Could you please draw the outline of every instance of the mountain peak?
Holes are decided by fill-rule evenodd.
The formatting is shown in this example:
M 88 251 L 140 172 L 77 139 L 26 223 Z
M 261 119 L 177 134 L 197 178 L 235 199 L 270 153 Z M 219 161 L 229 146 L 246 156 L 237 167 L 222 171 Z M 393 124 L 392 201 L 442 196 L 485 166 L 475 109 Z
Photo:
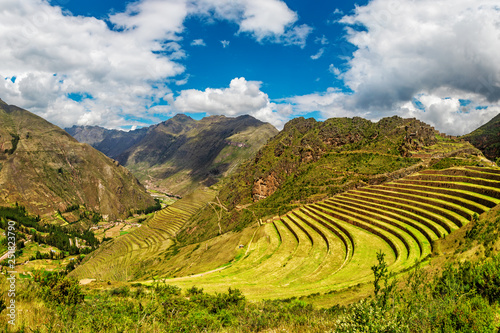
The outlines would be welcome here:
M 180 121 L 185 121 L 194 120 L 194 119 L 187 115 L 183 114 L 179 114 L 181 113 L 175 115 L 170 119 Z

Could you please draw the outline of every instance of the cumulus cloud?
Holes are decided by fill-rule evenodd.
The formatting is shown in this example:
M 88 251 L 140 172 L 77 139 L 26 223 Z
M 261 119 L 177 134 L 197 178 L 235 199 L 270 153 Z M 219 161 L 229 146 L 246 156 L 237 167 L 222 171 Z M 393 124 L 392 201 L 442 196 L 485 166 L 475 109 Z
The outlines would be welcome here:
M 351 68 L 344 76 L 347 85 L 357 93 L 357 100 L 361 107 L 373 106 L 390 107 L 396 103 L 407 101 L 420 92 L 432 92 L 447 86 L 454 94 L 473 93 L 486 97 L 489 102 L 497 102 L 500 98 L 500 62 L 496 61 L 500 43 L 500 9 L 497 1 L 491 0 L 472 1 L 466 0 L 423 0 L 419 1 L 403 0 L 397 2 L 381 0 L 375 0 L 363 7 L 357 7 L 354 15 L 345 17 L 340 21 L 350 26 L 361 25 L 367 29 L 348 28 L 347 39 L 358 48 L 349 63 Z
M 361 112 L 349 106 L 350 102 L 350 96 L 345 94 L 339 90 L 334 88 L 329 88 L 325 93 L 316 93 L 288 98 L 285 100 L 293 106 L 294 112 L 299 113 L 305 113 L 313 111 L 319 111 L 324 119 L 335 117 L 349 117 L 358 116 L 370 118 L 369 112 Z
M 168 81 L 180 85 L 187 82 L 188 74 L 180 79 L 174 79 L 186 71 L 181 62 L 187 55 L 181 46 L 185 18 L 208 15 L 213 19 L 229 20 L 239 26 L 239 33 L 249 34 L 258 42 L 268 41 L 278 43 L 304 45 L 307 34 L 307 26 L 296 26 L 297 14 L 290 10 L 282 0 L 197 0 L 142 0 L 129 3 L 124 12 L 114 13 L 104 20 L 91 17 L 74 16 L 58 7 L 52 6 L 45 0 L 1 0 L 0 6 L 0 77 L 5 78 L 0 84 L 0 95 L 5 101 L 31 110 L 62 126 L 69 126 L 73 124 L 96 124 L 109 127 L 136 124 L 126 119 L 147 117 L 150 109 L 171 94 Z M 193 45 L 204 46 L 203 39 L 193 40 Z M 70 96 L 80 96 L 76 103 Z
M 193 89 L 183 90 L 177 98 L 173 101 L 172 106 L 175 110 L 180 112 L 201 113 L 206 113 L 214 115 L 238 116 L 248 114 L 253 116 L 263 121 L 267 121 L 279 128 L 283 127 L 284 123 L 288 120 L 291 113 L 291 108 L 287 105 L 280 105 L 271 102 L 268 95 L 261 91 L 261 82 L 253 81 L 247 81 L 244 77 L 233 79 L 230 83 L 228 88 L 208 88 L 203 91 Z
M 223 48 L 227 48 L 230 44 L 230 41 L 226 40 L 222 40 L 220 41 L 221 43 Z
M 298 45 L 303 47 L 309 34 L 313 31 L 308 25 L 294 26 L 298 19 L 297 13 L 288 8 L 285 2 L 280 0 L 201 0 L 196 2 L 193 11 L 199 14 L 214 15 L 219 18 L 235 22 L 239 25 L 239 33 L 246 33 L 251 35 L 259 42 L 267 41 L 289 45 Z
M 347 69 L 342 72 L 332 64 L 330 71 L 344 82 L 352 93 L 346 94 L 331 91 L 321 94 L 313 94 L 289 99 L 299 109 L 307 107 L 329 114 L 339 114 L 341 109 L 347 114 L 353 113 L 376 119 L 395 114 L 416 117 L 430 123 L 440 130 L 453 134 L 463 134 L 471 131 L 498 114 L 500 95 L 500 63 L 497 58 L 500 47 L 500 8 L 496 0 L 471 1 L 467 0 L 400 0 L 396 1 L 382 0 L 372 0 L 367 5 L 356 7 L 354 14 L 345 16 L 337 22 L 346 25 L 346 40 L 357 48 L 347 62 Z M 460 103 L 460 99 L 471 101 L 466 108 Z M 415 98 L 419 103 L 418 107 L 414 102 Z

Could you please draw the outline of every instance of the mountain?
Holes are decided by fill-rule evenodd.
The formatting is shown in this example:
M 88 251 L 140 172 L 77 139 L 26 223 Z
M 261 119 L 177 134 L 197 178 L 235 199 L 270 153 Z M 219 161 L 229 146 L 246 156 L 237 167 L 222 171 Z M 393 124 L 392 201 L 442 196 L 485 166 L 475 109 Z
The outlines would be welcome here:
M 241 164 L 237 170 L 218 184 L 219 193 L 209 192 L 183 198 L 170 207 L 157 213 L 138 230 L 113 240 L 85 259 L 71 276 L 103 280 L 138 280 L 173 278 L 169 283 L 188 288 L 198 283 L 205 288 L 231 287 L 243 288 L 250 293 L 283 298 L 310 294 L 313 287 L 327 294 L 332 285 L 355 285 L 369 281 L 377 250 L 389 254 L 392 267 L 398 271 L 414 265 L 415 261 L 424 260 L 435 250 L 433 243 L 471 221 L 475 213 L 480 214 L 495 206 L 500 196 L 499 169 L 483 167 L 490 165 L 481 152 L 468 143 L 441 133 L 419 120 L 391 117 L 375 122 L 357 118 L 334 118 L 321 122 L 311 119 L 297 118 L 287 123 L 282 131 L 267 142 L 254 157 Z M 167 124 L 181 137 L 192 131 L 198 124 L 184 115 Z M 150 164 L 161 154 L 145 150 L 140 153 L 149 154 Z M 173 137 L 164 150 L 177 144 Z
M 124 217 L 132 210 L 145 208 L 154 204 L 154 200 L 148 194 L 145 189 L 128 170 L 89 145 L 80 143 L 63 130 L 26 110 L 14 106 L 10 106 L 0 100 L 0 205 L 18 204 L 25 206 L 28 212 L 52 219 L 57 210 L 64 211 L 70 207 L 81 206 L 88 212 L 100 213 L 104 218 L 113 219 Z
M 112 130 L 96 126 L 76 126 L 65 129 L 70 135 L 80 142 L 89 144 L 109 157 L 115 159 L 126 150 L 141 141 L 148 132 L 148 128 L 143 128 L 130 131 Z
M 200 185 L 209 186 L 214 184 L 226 175 L 230 174 L 242 161 L 251 157 L 271 138 L 279 132 L 272 125 L 260 121 L 250 116 L 242 116 L 235 118 L 231 118 L 223 116 L 210 116 L 197 121 L 186 115 L 179 114 L 168 120 L 145 129 L 127 132 L 105 130 L 93 127 L 75 127 L 66 130 L 81 141 L 89 143 L 127 167 L 145 184 L 152 189 L 160 190 L 177 194 L 184 195 L 191 192 Z
M 500 156 L 500 114 L 499 114 L 489 121 L 489 122 L 470 133 L 462 137 L 463 139 L 468 141 L 483 152 L 485 156 L 491 160 L 496 161 Z
M 180 232 L 178 239 L 186 243 L 198 242 L 231 230 L 240 230 L 258 219 L 265 220 L 277 215 L 282 215 L 305 204 L 316 202 L 351 189 L 395 180 L 428 167 L 438 169 L 458 165 L 480 165 L 489 163 L 480 152 L 469 143 L 440 133 L 431 126 L 416 119 L 405 119 L 395 116 L 373 122 L 358 117 L 350 118 L 332 118 L 322 122 L 312 119 L 296 118 L 288 122 L 282 131 L 261 148 L 253 159 L 247 161 L 221 185 L 218 197 L 228 213 L 219 218 L 214 216 L 212 208 L 208 207 L 195 219 L 188 221 L 184 230 Z M 201 224 L 205 228 L 197 228 Z

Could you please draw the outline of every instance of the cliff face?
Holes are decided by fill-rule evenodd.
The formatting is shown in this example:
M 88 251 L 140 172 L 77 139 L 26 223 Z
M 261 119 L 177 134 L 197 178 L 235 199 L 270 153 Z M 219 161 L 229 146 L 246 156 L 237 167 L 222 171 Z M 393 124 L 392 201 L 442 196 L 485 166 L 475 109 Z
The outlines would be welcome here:
M 0 108 L 0 205 L 19 204 L 25 206 L 30 213 L 51 217 L 57 209 L 62 211 L 72 205 L 83 205 L 87 210 L 102 214 L 104 218 L 113 219 L 126 216 L 130 210 L 146 208 L 155 202 L 145 189 L 129 171 L 87 144 L 81 144 L 60 128 L 29 112 L 14 106 L 10 106 L 2 102 Z

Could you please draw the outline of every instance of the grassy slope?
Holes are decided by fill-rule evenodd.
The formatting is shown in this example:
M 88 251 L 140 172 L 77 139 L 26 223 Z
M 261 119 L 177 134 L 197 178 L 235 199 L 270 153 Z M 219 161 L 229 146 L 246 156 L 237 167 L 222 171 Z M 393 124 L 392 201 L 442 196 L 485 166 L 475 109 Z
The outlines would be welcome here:
M 281 215 L 305 203 L 314 202 L 355 187 L 370 184 L 377 184 L 399 178 L 437 163 L 445 158 L 447 165 L 437 165 L 436 169 L 465 163 L 474 165 L 483 163 L 481 153 L 466 142 L 442 138 L 433 128 L 414 119 L 404 119 L 396 117 L 382 119 L 377 124 L 360 118 L 333 118 L 323 122 L 317 122 L 313 119 L 295 119 L 289 122 L 282 131 L 260 150 L 255 158 L 244 163 L 234 175 L 224 181 L 220 186 L 219 199 L 230 212 L 222 215 L 221 222 L 224 232 L 230 230 L 240 230 L 257 219 L 266 219 L 276 215 Z M 187 223 L 179 238 L 185 244 L 194 243 L 208 239 L 217 235 L 219 231 L 217 223 L 218 219 L 209 209 L 205 209 Z M 200 224 L 204 225 L 202 229 L 198 228 L 198 232 L 192 228 Z M 409 136 L 416 132 L 421 134 L 415 136 Z
M 175 235 L 189 216 L 213 198 L 212 191 L 198 190 L 164 209 L 155 213 L 153 217 L 147 221 L 139 228 L 122 235 L 104 244 L 97 250 L 85 258 L 85 262 L 69 274 L 79 278 L 95 278 L 101 280 L 121 280 L 126 281 L 146 277 L 152 278 L 167 271 L 169 267 L 164 264 L 164 258 L 169 256 L 169 251 L 176 251 L 169 248 L 175 244 Z
M 440 224 L 453 225 L 454 218 L 466 225 L 475 212 L 462 208 L 463 214 L 469 214 L 467 219 L 456 214 L 453 209 L 459 210 L 459 205 L 443 205 L 442 201 L 421 196 L 419 205 L 429 205 L 429 209 L 419 210 L 410 203 L 414 200 L 407 194 L 409 206 L 403 203 L 396 192 L 376 205 L 369 201 L 364 203 L 365 207 L 382 207 L 378 214 L 366 210 L 356 211 L 347 199 L 338 201 L 349 206 L 332 206 L 333 201 L 327 199 L 324 206 L 316 204 L 303 206 L 305 210 L 296 210 L 260 226 L 256 224 L 238 233 L 231 232 L 207 241 L 179 248 L 179 254 L 172 257 L 172 267 L 177 267 L 177 271 L 165 272 L 157 277 L 169 277 L 166 282 L 186 289 L 196 284 L 211 292 L 221 292 L 229 286 L 241 289 L 250 299 L 283 298 L 321 293 L 309 299 L 325 306 L 335 303 L 350 302 L 370 292 L 371 268 L 375 263 L 375 254 L 379 249 L 386 253 L 391 272 L 405 271 L 414 265 L 416 260 L 425 260 L 432 253 L 433 258 L 442 252 L 436 236 L 422 221 L 433 226 L 444 236 L 448 234 Z M 500 187 L 492 180 L 490 190 L 496 193 L 495 197 L 480 195 L 487 187 L 478 184 L 475 192 L 467 191 L 480 200 L 489 199 L 494 206 L 500 199 Z M 349 235 L 353 245 L 351 249 L 336 236 L 328 225 Z M 371 200 L 363 191 L 351 191 L 333 198 L 349 198 L 350 193 L 357 193 L 362 202 L 365 198 Z M 464 192 L 457 190 L 448 197 L 460 201 Z M 485 169 L 473 175 L 488 177 L 491 169 Z M 433 194 L 441 187 L 437 187 L 421 191 L 421 194 Z M 455 168 L 455 172 L 466 174 L 473 169 Z M 490 210 L 485 205 L 477 205 L 477 212 Z M 370 189 L 384 189 L 386 185 L 374 185 Z M 432 243 L 426 239 L 425 233 L 429 233 Z M 406 184 L 404 179 L 393 184 Z M 452 185 L 454 176 L 449 176 Z M 457 230 L 456 226 L 449 230 Z M 449 171 L 443 170 L 442 175 Z M 217 255 L 217 260 L 211 260 Z M 245 247 L 239 248 L 240 243 Z

